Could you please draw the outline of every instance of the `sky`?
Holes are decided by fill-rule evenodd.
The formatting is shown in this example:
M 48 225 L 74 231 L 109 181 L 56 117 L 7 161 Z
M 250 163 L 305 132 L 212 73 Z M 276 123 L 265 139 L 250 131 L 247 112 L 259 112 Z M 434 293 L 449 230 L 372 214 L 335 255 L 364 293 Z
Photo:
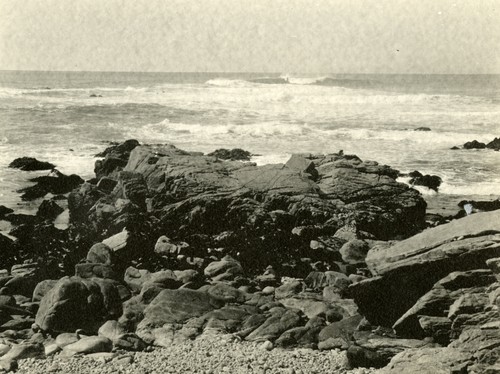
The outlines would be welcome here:
M 0 70 L 119 71 L 214 72 L 387 73 L 432 73 L 441 74 L 500 73 L 500 0 L 244 0 L 0 0 Z

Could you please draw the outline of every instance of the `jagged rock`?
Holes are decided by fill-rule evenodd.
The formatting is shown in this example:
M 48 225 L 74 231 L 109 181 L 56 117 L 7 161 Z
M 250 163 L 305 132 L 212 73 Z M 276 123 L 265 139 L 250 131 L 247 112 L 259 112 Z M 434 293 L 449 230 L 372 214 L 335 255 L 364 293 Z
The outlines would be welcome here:
M 353 333 L 360 322 L 363 318 L 362 316 L 358 314 L 344 319 L 340 321 L 332 323 L 321 330 L 319 334 L 319 342 L 322 342 L 332 338 L 342 338 L 347 342 L 351 341 Z
M 424 226 L 425 203 L 417 191 L 395 181 L 398 173 L 394 169 L 347 155 L 307 156 L 307 163 L 313 163 L 318 175 L 313 181 L 310 174 L 292 164 L 259 166 L 230 161 L 221 162 L 214 158 L 186 152 L 169 145 L 161 146 L 136 146 L 130 153 L 127 164 L 121 173 L 113 172 L 118 184 L 101 204 L 114 206 L 118 199 L 128 198 L 143 213 L 148 212 L 148 219 L 153 219 L 152 236 L 166 235 L 176 243 L 183 241 L 202 253 L 220 248 L 244 265 L 246 271 L 262 271 L 271 264 L 281 275 L 281 269 L 296 269 L 298 255 L 303 249 L 301 238 L 291 232 L 296 227 L 306 227 L 316 234 L 309 241 L 324 235 L 331 235 L 340 227 L 349 224 L 380 239 L 412 234 Z M 76 217 L 85 221 L 91 209 L 104 195 L 97 187 L 86 186 L 72 193 L 69 200 L 71 221 Z M 118 230 L 131 227 L 139 221 L 134 216 L 116 212 L 95 219 L 91 214 L 97 236 L 104 235 L 103 230 Z M 152 238 L 148 233 L 140 240 L 149 242 Z M 144 247 L 146 243 L 136 241 L 135 247 Z M 203 236 L 204 240 L 195 243 L 195 236 Z M 129 181 L 134 181 L 131 188 L 124 185 Z
M 44 200 L 39 207 L 37 212 L 37 216 L 43 219 L 48 219 L 53 220 L 60 214 L 64 211 L 64 208 L 60 207 L 54 200 Z
M 473 270 L 465 272 L 454 272 L 437 282 L 429 292 L 424 295 L 402 316 L 395 323 L 393 327 L 400 336 L 409 337 L 422 338 L 426 336 L 433 336 L 436 340 L 446 344 L 449 342 L 453 314 L 457 312 L 462 304 L 457 304 L 454 308 L 455 312 L 451 312 L 450 308 L 456 302 L 465 294 L 470 293 L 485 293 L 486 287 L 497 280 L 489 270 Z M 426 319 L 422 320 L 424 316 L 441 317 L 437 319 Z M 488 297 L 484 295 L 485 303 Z M 444 330 L 447 326 L 449 330 Z
M 0 218 L 2 218 L 7 214 L 13 213 L 14 211 L 14 210 L 3 205 L 0 205 Z
M 498 150 L 500 149 L 500 138 L 496 138 L 496 136 L 493 141 L 492 141 L 487 144 L 486 143 L 486 148 L 488 148 Z
M 437 281 L 454 271 L 463 271 L 486 268 L 486 260 L 500 256 L 500 211 L 494 211 L 483 213 L 479 213 L 427 230 L 408 239 L 389 247 L 372 248 L 365 259 L 370 270 L 377 276 L 351 285 L 349 291 L 358 305 L 362 313 L 372 324 L 390 326 L 408 310 L 413 306 L 418 299 L 431 289 Z
M 111 176 L 116 175 L 117 172 L 123 169 L 126 165 L 131 151 L 139 145 L 139 141 L 131 139 L 126 141 L 123 143 L 111 146 L 102 152 L 96 155 L 96 157 L 105 157 L 104 160 L 100 160 L 96 161 L 94 170 L 98 179 L 104 176 Z
M 55 169 L 55 165 L 48 162 L 40 161 L 35 158 L 29 157 L 21 157 L 14 160 L 9 164 L 9 168 L 15 168 L 26 171 L 49 170 Z

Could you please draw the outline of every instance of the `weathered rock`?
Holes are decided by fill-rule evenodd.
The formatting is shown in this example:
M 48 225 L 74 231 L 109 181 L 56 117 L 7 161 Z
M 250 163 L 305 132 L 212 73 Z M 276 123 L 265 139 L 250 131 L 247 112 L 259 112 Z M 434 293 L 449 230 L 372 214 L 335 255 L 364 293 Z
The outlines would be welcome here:
M 497 280 L 489 270 L 473 270 L 464 272 L 453 272 L 436 283 L 430 291 L 424 295 L 402 316 L 395 323 L 393 327 L 400 336 L 422 338 L 426 336 L 432 336 L 442 343 L 447 343 L 449 340 L 452 320 L 450 312 L 450 307 L 468 292 L 479 293 L 485 293 L 486 287 Z M 422 325 L 422 316 L 439 317 L 441 319 L 428 319 L 424 321 L 425 329 Z M 487 295 L 484 295 L 485 303 L 488 299 Z M 458 311 L 460 303 L 454 308 Z M 442 330 L 448 326 L 449 330 Z M 432 335 L 427 334 L 432 331 Z
M 304 285 L 301 281 L 295 280 L 292 281 L 288 283 L 286 283 L 275 289 L 275 296 L 276 300 L 285 298 L 292 297 L 296 295 L 302 291 L 304 287 Z
M 110 352 L 113 347 L 112 341 L 107 338 L 99 336 L 89 336 L 82 338 L 76 342 L 65 346 L 63 351 L 67 354 L 86 354 L 100 352 Z
M 98 179 L 104 176 L 113 176 L 115 175 L 126 166 L 130 153 L 133 149 L 139 145 L 139 141 L 131 139 L 126 141 L 123 143 L 111 146 L 102 152 L 96 155 L 96 157 L 105 157 L 104 160 L 100 160 L 96 161 L 94 170 Z
M 164 290 L 158 294 L 148 306 L 144 309 L 144 318 L 140 324 L 141 327 L 146 328 L 160 327 L 169 323 L 181 323 L 191 318 L 200 316 L 209 311 L 220 308 L 223 304 L 206 293 L 199 291 L 187 289 L 180 289 L 176 290 Z
M 368 252 L 366 262 L 370 270 L 377 276 L 357 283 L 350 286 L 349 291 L 358 305 L 362 314 L 373 324 L 390 326 L 402 315 L 439 280 L 454 271 L 463 271 L 486 268 L 486 260 L 500 256 L 500 211 L 494 211 L 483 213 L 479 213 L 427 230 L 408 239 L 389 247 L 379 248 L 375 247 Z
M 466 352 L 456 349 L 447 347 L 445 348 L 419 348 L 409 349 L 399 353 L 393 357 L 389 364 L 380 372 L 384 374 L 397 374 L 401 373 L 424 374 L 440 374 L 459 373 L 466 372 L 466 368 L 470 365 L 471 359 L 471 355 Z
M 282 334 L 287 330 L 296 327 L 300 324 L 302 320 L 300 316 L 293 311 L 289 310 L 283 314 L 269 317 L 265 322 L 246 337 L 246 340 L 253 341 L 263 341 L 267 340 L 274 341 Z
M 76 333 L 62 333 L 57 336 L 55 340 L 55 344 L 61 349 L 68 345 L 72 344 L 78 341 L 80 339 L 79 338 Z
M 97 243 L 92 246 L 89 251 L 86 258 L 87 262 L 92 263 L 107 265 L 114 265 L 114 253 L 108 245 L 101 243 Z
M 315 235 L 308 240 L 313 240 L 323 235 L 331 235 L 340 227 L 350 224 L 367 233 L 381 239 L 410 235 L 423 227 L 425 203 L 417 191 L 395 181 L 397 171 L 373 162 L 364 162 L 354 156 L 336 154 L 325 156 L 307 155 L 307 164 L 313 163 L 318 177 L 311 180 L 311 168 L 293 164 L 260 166 L 231 161 L 222 162 L 212 157 L 185 152 L 169 145 L 161 146 L 136 146 L 131 152 L 127 164 L 119 174 L 113 169 L 113 177 L 119 180 L 113 191 L 98 203 L 114 206 L 118 199 L 127 199 L 152 222 L 150 234 L 144 235 L 134 244 L 136 248 L 149 248 L 151 237 L 168 236 L 174 243 L 187 242 L 193 250 L 204 254 L 211 250 L 222 250 L 244 265 L 245 271 L 261 273 L 269 264 L 282 274 L 281 269 L 297 269 L 297 260 L 304 250 L 300 237 L 292 233 L 293 227 L 304 227 Z M 73 193 L 69 199 L 71 217 L 86 220 L 89 212 L 103 195 L 97 187 L 86 186 Z M 130 228 L 139 221 L 133 216 L 120 213 L 116 212 L 101 216 L 94 227 L 98 238 L 111 227 L 117 232 L 125 227 Z M 142 256 L 138 249 L 136 256 Z
M 213 262 L 208 265 L 204 270 L 205 276 L 211 278 L 215 281 L 229 280 L 233 280 L 237 276 L 243 274 L 243 269 L 240 263 L 231 257 L 226 255 L 222 260 Z
M 342 260 L 347 263 L 352 264 L 357 264 L 364 263 L 369 247 L 367 243 L 362 240 L 356 239 L 350 241 L 346 243 L 341 247 L 339 252 L 342 256 Z
M 117 317 L 121 315 L 122 309 L 120 297 L 114 282 L 110 280 L 95 278 L 91 280 L 73 277 L 74 278 L 64 277 L 56 283 L 50 291 L 42 298 L 39 309 L 36 316 L 36 324 L 44 331 L 69 332 L 81 328 L 85 329 L 88 331 L 96 331 L 103 321 Z
M 350 346 L 347 351 L 347 356 L 350 364 L 354 367 L 374 367 L 379 368 L 385 366 L 391 359 L 395 355 L 410 349 L 424 349 L 427 347 L 434 347 L 434 344 L 419 340 L 413 339 L 397 339 L 378 335 L 367 332 L 357 333 L 355 343 Z
M 97 278 L 114 279 L 118 278 L 117 274 L 110 266 L 99 263 L 83 263 L 75 265 L 75 276 L 82 278 Z
M 26 171 L 49 170 L 55 169 L 55 165 L 44 161 L 40 161 L 35 158 L 29 157 L 21 157 L 14 160 L 9 164 L 9 168 L 15 168 Z

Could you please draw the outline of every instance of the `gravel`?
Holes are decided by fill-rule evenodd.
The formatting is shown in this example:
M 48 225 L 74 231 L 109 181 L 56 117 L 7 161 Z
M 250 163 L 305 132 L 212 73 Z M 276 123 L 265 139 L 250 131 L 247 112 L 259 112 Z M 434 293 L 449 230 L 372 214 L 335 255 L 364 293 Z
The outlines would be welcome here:
M 297 374 L 330 373 L 353 374 L 370 374 L 376 371 L 372 369 L 361 369 L 348 370 L 347 360 L 345 352 L 335 351 L 321 351 L 301 348 L 291 350 L 262 348 L 262 343 L 252 343 L 239 340 L 231 335 L 224 335 L 213 332 L 203 334 L 195 340 L 173 343 L 171 347 L 165 348 L 156 348 L 150 352 L 117 352 L 113 355 L 106 353 L 83 356 L 63 357 L 57 355 L 44 359 L 29 359 L 19 360 L 18 374 L 47 373 L 90 374 L 104 373 L 117 374 L 144 374 L 187 373 L 211 374 L 222 373 L 254 373 L 267 374 L 278 373 Z

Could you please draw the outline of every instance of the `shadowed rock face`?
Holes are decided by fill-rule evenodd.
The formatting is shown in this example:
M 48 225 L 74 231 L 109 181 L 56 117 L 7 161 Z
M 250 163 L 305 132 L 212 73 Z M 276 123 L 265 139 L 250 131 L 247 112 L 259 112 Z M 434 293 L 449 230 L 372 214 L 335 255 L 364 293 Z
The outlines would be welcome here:
M 258 166 L 254 164 L 220 160 L 213 157 L 182 151 L 171 145 L 159 146 L 137 146 L 132 150 L 127 164 L 120 173 L 115 171 L 107 175 L 100 169 L 100 176 L 115 178 L 118 183 L 109 195 L 85 185 L 70 196 L 70 211 L 75 218 L 89 216 L 99 238 L 105 227 L 108 234 L 118 232 L 131 223 L 121 208 L 117 208 L 117 201 L 129 202 L 129 214 L 132 209 L 155 218 L 154 236 L 166 235 L 174 240 L 183 240 L 194 247 L 221 248 L 249 266 L 250 269 L 277 263 L 281 265 L 293 254 L 295 259 L 303 244 L 291 231 L 296 227 L 308 227 L 318 235 L 332 234 L 339 228 L 348 224 L 370 233 L 381 240 L 402 236 L 406 237 L 418 231 L 424 225 L 425 203 L 417 191 L 395 181 L 398 172 L 390 167 L 379 165 L 375 162 L 364 162 L 355 156 L 341 155 L 296 155 L 286 164 Z M 204 237 L 201 244 L 193 245 L 193 236 Z
M 362 314 L 375 324 L 390 326 L 409 309 L 414 305 L 417 300 L 431 289 L 436 282 L 453 272 L 487 268 L 486 261 L 491 258 L 500 257 L 500 210 L 484 213 L 479 213 L 427 230 L 408 239 L 389 247 L 375 247 L 369 251 L 366 260 L 368 267 L 376 277 L 365 280 L 350 287 L 350 291 L 359 307 Z

